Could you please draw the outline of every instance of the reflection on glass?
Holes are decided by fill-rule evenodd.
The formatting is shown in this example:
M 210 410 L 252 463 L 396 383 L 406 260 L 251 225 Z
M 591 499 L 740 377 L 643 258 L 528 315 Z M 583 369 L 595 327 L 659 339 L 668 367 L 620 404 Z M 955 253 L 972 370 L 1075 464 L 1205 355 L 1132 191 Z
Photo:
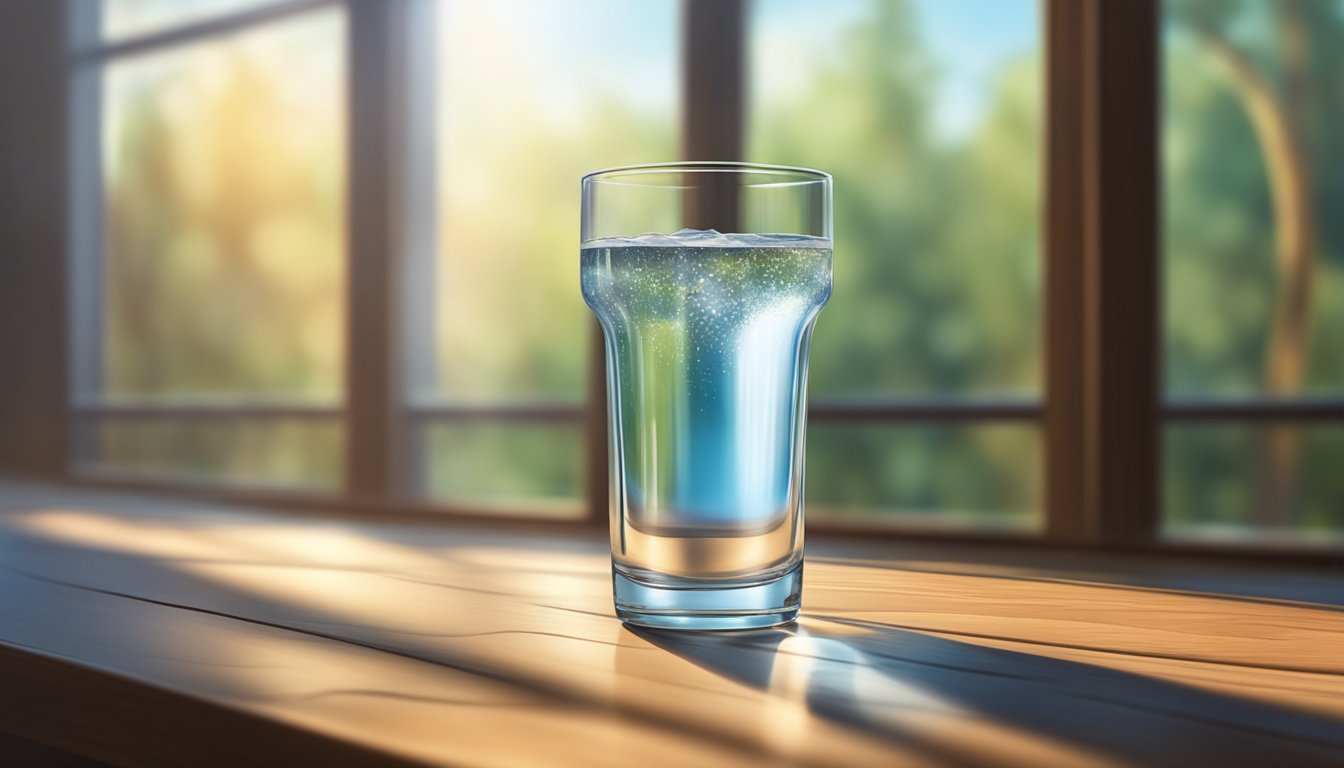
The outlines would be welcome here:
M 524 425 L 474 422 L 459 424 L 440 423 L 423 428 L 421 444 L 429 471 L 425 479 L 425 493 L 433 498 L 459 501 L 486 508 L 495 506 L 514 512 L 521 510 L 564 516 L 581 516 L 583 512 L 579 502 L 583 451 L 583 436 L 580 428 L 566 425 Z
M 1174 0 L 1165 5 L 1164 36 L 1163 180 L 1166 391 L 1175 395 L 1246 395 L 1262 393 L 1278 397 L 1344 392 L 1344 347 L 1337 330 L 1344 327 L 1344 228 L 1337 213 L 1344 202 L 1344 149 L 1338 127 L 1344 123 L 1344 94 L 1337 75 L 1344 66 L 1344 6 L 1336 2 L 1274 0 L 1255 3 Z
M 809 428 L 806 489 L 808 517 L 871 521 L 880 518 L 947 526 L 971 526 L 1030 530 L 1041 526 L 1041 458 L 1037 427 L 1030 425 L 839 425 L 814 422 Z
M 275 3 L 279 0 L 82 0 L 86 2 L 102 2 L 102 31 L 104 38 L 112 40 L 162 31 L 174 25 L 204 21 L 210 18 Z
M 156 419 L 147 421 L 115 420 L 87 428 L 94 443 L 98 469 L 154 478 L 278 486 L 289 488 L 339 487 L 342 472 L 343 442 L 339 418 L 294 420 L 265 417 L 213 421 Z
M 321 11 L 232 36 L 114 62 L 106 70 L 103 126 L 105 218 L 105 317 L 102 391 L 109 395 L 269 395 L 332 401 L 340 397 L 342 360 L 344 173 L 343 18 L 338 11 Z
M 1164 534 L 1177 537 L 1302 541 L 1344 542 L 1344 473 L 1340 472 L 1344 448 L 1344 426 L 1336 423 L 1307 426 L 1286 424 L 1269 426 L 1238 424 L 1172 426 L 1166 429 L 1164 444 Z M 1299 447 L 1290 496 L 1272 504 L 1257 496 L 1272 487 L 1261 478 L 1270 469 L 1263 459 L 1265 447 L 1286 440 Z
M 749 160 L 824 168 L 835 175 L 835 302 L 817 326 L 811 385 L 817 400 L 833 395 L 1031 393 L 1039 391 L 1039 247 L 1041 110 L 1040 19 L 1036 0 L 941 0 L 802 2 L 798 0 L 762 0 L 752 6 Z
M 520 0 L 486 3 L 445 1 L 438 8 L 439 79 L 440 253 L 437 293 L 437 394 L 457 400 L 582 399 L 591 321 L 577 290 L 573 244 L 579 240 L 578 179 L 584 172 L 603 167 L 676 159 L 676 1 L 631 3 L 613 0 L 554 3 Z

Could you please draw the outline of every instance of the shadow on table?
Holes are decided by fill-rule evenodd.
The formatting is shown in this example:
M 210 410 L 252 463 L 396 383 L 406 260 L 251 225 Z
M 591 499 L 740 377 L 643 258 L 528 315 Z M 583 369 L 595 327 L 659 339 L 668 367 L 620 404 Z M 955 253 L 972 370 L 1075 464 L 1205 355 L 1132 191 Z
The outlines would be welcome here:
M 815 715 L 891 739 L 934 760 L 966 763 L 992 746 L 936 742 L 914 725 L 940 718 L 969 724 L 986 722 L 1105 758 L 1148 765 L 1344 765 L 1344 723 L 1323 716 L 1094 665 L 973 644 L 877 624 L 836 619 L 834 631 L 812 625 L 729 633 L 687 632 L 628 627 L 628 631 L 665 650 L 727 678 L 782 697 L 802 700 Z M 967 736 L 989 732 L 965 729 Z
M 218 693 L 248 701 L 267 697 L 268 673 L 239 674 L 261 663 L 240 644 L 237 658 L 222 658 L 201 621 L 178 621 L 183 633 L 174 636 L 126 619 L 120 605 L 152 605 L 295 633 L 295 638 L 344 643 L 490 678 L 604 717 L 639 718 L 656 727 L 702 728 L 702 724 L 670 723 L 662 708 L 607 697 L 599 676 L 612 656 L 630 660 L 630 675 L 615 673 L 620 685 L 645 686 L 648 655 L 669 652 L 725 678 L 801 704 L 820 718 L 869 732 L 940 762 L 971 763 L 993 754 L 994 738 L 1036 739 L 1107 759 L 1147 765 L 1344 765 L 1344 723 L 1316 714 L 1089 664 L 964 642 L 871 622 L 813 615 L 806 627 L 720 634 L 635 630 L 624 640 L 610 615 L 605 547 L 600 541 L 519 536 L 505 531 L 442 531 L 297 520 L 127 500 L 87 508 L 37 497 L 26 503 L 12 501 L 0 537 L 0 614 L 25 620 L 0 622 L 0 637 L 91 661 L 114 652 L 123 671 L 161 672 L 166 659 Z M 1226 667 L 1204 660 L 1182 668 L 1211 682 L 1229 678 Z M 1292 672 L 1277 672 L 1261 681 L 1290 687 Z M 743 718 L 769 715 L 743 710 Z

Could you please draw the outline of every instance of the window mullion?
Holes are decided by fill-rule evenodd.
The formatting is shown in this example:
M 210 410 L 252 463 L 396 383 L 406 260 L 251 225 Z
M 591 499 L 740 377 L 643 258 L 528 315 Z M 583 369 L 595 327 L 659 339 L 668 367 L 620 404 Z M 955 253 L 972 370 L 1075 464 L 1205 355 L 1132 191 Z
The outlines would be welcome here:
M 1085 540 L 1095 525 L 1084 495 L 1084 382 L 1083 378 L 1084 330 L 1083 268 L 1084 264 L 1084 95 L 1087 87 L 1083 67 L 1090 51 L 1084 29 L 1084 3 L 1077 0 L 1048 0 L 1045 7 L 1046 87 L 1044 154 L 1044 303 L 1045 396 L 1044 417 L 1045 456 L 1044 469 L 1045 535 L 1062 540 Z
M 1049 132 L 1047 143 L 1047 452 L 1047 529 L 1055 538 L 1116 543 L 1148 542 L 1155 538 L 1158 518 L 1158 357 L 1157 0 L 1110 3 L 1099 0 L 1051 0 L 1049 7 Z
M 745 96 L 746 92 L 745 51 L 746 10 L 744 0 L 683 0 L 681 40 L 681 141 L 683 160 L 735 161 L 744 159 Z
M 745 3 L 741 0 L 683 0 L 681 12 L 681 87 L 680 123 L 682 160 L 740 160 L 743 156 L 745 109 Z M 588 368 L 585 490 L 589 520 L 605 521 L 608 514 L 610 483 L 608 476 L 609 450 L 605 353 L 600 328 L 594 320 L 591 324 Z
M 357 499 L 390 497 L 398 491 L 397 467 L 403 466 L 400 411 L 404 341 L 399 298 L 408 237 L 404 230 L 405 212 L 406 154 L 412 150 L 405 143 L 408 65 L 405 36 L 412 0 L 386 2 L 348 2 L 347 150 L 348 164 L 347 222 L 345 405 L 347 494 Z
M 1132 0 L 1124 3 L 1094 2 L 1089 35 L 1095 42 L 1091 91 L 1097 100 L 1089 106 L 1089 200 L 1086 301 L 1089 353 L 1086 370 L 1090 430 L 1088 455 L 1089 502 L 1097 511 L 1098 537 L 1109 542 L 1148 542 L 1155 539 L 1159 517 L 1158 468 L 1159 307 L 1158 282 L 1159 241 L 1158 208 L 1158 0 Z

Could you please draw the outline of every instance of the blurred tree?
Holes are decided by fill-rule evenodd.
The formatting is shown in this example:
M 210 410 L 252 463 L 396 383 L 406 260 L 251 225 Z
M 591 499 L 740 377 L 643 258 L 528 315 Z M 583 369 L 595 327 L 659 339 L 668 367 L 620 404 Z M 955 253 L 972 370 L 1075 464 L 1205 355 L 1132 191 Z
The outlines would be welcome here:
M 1280 26 L 1277 85 L 1269 65 L 1256 60 L 1255 54 L 1236 43 L 1227 29 L 1246 13 L 1238 1 L 1182 0 L 1171 5 L 1172 18 L 1190 29 L 1221 68 L 1225 82 L 1242 106 L 1256 138 L 1265 167 L 1272 208 L 1275 234 L 1274 259 L 1277 269 L 1277 290 L 1264 358 L 1263 389 L 1270 397 L 1290 397 L 1301 392 L 1307 369 L 1311 330 L 1312 289 L 1317 245 L 1313 180 L 1303 120 L 1310 41 L 1306 29 L 1304 0 L 1281 0 L 1277 5 Z M 1298 494 L 1301 436 L 1298 429 L 1268 429 L 1262 433 L 1256 465 L 1254 505 L 1260 524 L 1281 527 L 1288 523 Z
M 1344 325 L 1344 217 L 1325 215 L 1344 208 L 1344 177 L 1318 171 L 1344 164 L 1344 143 L 1337 138 L 1344 117 L 1344 97 L 1333 75 L 1344 67 L 1344 5 L 1334 0 L 1279 0 L 1273 3 L 1187 1 L 1166 3 L 1164 86 L 1165 374 L 1168 393 L 1190 396 L 1268 394 L 1279 397 L 1344 391 L 1344 344 L 1328 330 Z M 1316 537 L 1344 532 L 1344 477 L 1338 471 L 1338 425 L 1316 425 L 1170 427 L 1166 457 L 1166 506 L 1169 524 L 1246 531 L 1267 526 Z M 1249 72 L 1255 96 L 1246 91 Z
M 105 302 L 101 393 L 114 398 L 278 398 L 336 402 L 341 392 L 344 183 L 340 27 L 339 13 L 322 12 L 237 36 L 115 61 L 104 75 Z M 335 418 L 327 421 L 165 419 L 103 422 L 97 430 L 99 461 L 129 469 L 192 476 L 333 485 L 339 482 L 342 437 Z
M 294 41 L 326 43 L 312 57 L 336 59 L 335 26 L 325 19 L 265 31 L 236 43 L 219 43 L 115 65 L 109 72 L 109 170 L 106 193 L 108 322 L 106 331 L 105 386 L 109 395 L 282 396 L 333 400 L 340 396 L 343 200 L 342 133 L 335 123 L 342 103 L 334 65 L 328 80 L 299 85 L 278 77 L 287 59 L 284 46 Z

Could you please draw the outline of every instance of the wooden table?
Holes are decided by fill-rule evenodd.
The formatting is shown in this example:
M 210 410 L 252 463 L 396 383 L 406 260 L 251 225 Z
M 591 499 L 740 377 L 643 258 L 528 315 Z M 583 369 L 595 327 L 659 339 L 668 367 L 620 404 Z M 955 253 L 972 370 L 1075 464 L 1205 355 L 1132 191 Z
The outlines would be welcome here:
M 1003 548 L 884 542 L 809 541 L 803 621 L 793 628 L 724 634 L 654 632 L 626 628 L 613 618 L 605 544 L 599 532 L 337 521 L 168 500 L 9 484 L 0 490 L 0 730 L 109 762 L 140 765 L 349 765 L 372 764 L 701 766 L 757 764 L 848 765 L 1344 765 L 1344 579 L 1337 568 L 1289 569 Z

